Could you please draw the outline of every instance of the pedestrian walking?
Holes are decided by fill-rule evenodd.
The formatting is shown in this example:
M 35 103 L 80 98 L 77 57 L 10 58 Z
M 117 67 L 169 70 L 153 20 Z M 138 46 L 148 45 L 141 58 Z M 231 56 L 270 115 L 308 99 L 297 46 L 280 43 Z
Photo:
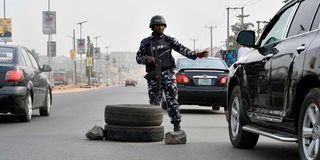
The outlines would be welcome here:
M 159 15 L 156 15 L 151 18 L 149 26 L 151 28 L 152 32 L 151 36 L 145 38 L 141 41 L 139 50 L 136 56 L 136 60 L 138 64 L 142 64 L 146 66 L 146 71 L 147 73 L 145 77 L 147 79 L 148 87 L 149 103 L 152 105 L 159 105 L 162 97 L 162 92 L 164 92 L 165 97 L 168 108 L 168 114 L 171 119 L 171 122 L 174 126 L 174 131 L 181 131 L 180 125 L 181 119 L 179 105 L 177 101 L 177 90 L 175 78 L 174 68 L 176 67 L 174 58 L 172 55 L 172 49 L 188 58 L 195 60 L 197 58 L 202 58 L 208 56 L 208 51 L 204 51 L 198 52 L 192 51 L 180 43 L 174 38 L 164 34 L 164 30 L 167 26 L 164 17 Z

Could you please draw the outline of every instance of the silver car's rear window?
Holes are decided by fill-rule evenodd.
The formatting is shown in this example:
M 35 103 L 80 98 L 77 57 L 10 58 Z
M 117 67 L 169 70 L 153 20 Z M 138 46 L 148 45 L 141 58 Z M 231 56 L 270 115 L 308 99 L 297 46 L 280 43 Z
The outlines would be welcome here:
M 0 48 L 0 63 L 7 63 L 9 64 L 14 63 L 15 51 L 17 49 L 11 48 Z
M 177 68 L 180 69 L 186 69 L 195 68 L 202 69 L 218 69 L 227 70 L 227 68 L 225 64 L 219 59 L 212 59 L 204 58 L 202 59 L 198 59 L 194 60 L 188 59 L 181 59 L 178 61 Z

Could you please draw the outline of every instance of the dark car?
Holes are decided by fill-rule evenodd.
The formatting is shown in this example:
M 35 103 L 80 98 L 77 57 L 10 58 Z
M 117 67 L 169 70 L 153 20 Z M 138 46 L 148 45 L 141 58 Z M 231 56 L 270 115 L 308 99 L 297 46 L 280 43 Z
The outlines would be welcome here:
M 19 46 L 7 45 L 0 45 L 0 116 L 13 115 L 19 117 L 20 120 L 26 122 L 30 121 L 32 116 L 32 110 L 39 108 L 40 116 L 49 116 L 50 112 L 50 108 L 52 104 L 52 96 L 51 87 L 49 82 L 47 78 L 43 72 L 47 72 L 52 70 L 50 66 L 44 65 L 40 68 L 37 61 L 28 49 L 24 47 Z
M 228 112 L 227 116 L 230 140 L 233 146 L 237 148 L 252 148 L 256 145 L 259 135 L 270 137 L 281 141 L 298 143 L 300 156 L 302 160 L 320 160 L 320 112 L 320 35 L 319 25 L 320 19 L 319 0 L 296 0 L 288 3 L 274 16 L 266 27 L 259 40 L 255 43 L 255 33 L 252 31 L 243 31 L 238 34 L 237 41 L 240 44 L 251 48 L 251 51 L 244 57 L 240 59 L 230 67 L 228 86 Z
M 178 92 L 178 101 L 180 105 L 191 105 L 210 106 L 214 110 L 219 110 L 221 106 L 226 106 L 226 87 L 228 75 L 228 68 L 224 61 L 220 58 L 205 58 L 193 60 L 186 58 L 179 58 L 176 63 L 177 66 L 176 71 L 176 80 Z M 167 108 L 166 103 L 163 98 L 161 105 L 163 109 Z
M 125 87 L 130 86 L 134 86 L 135 88 L 136 84 L 136 81 L 134 80 L 126 80 L 125 83 Z

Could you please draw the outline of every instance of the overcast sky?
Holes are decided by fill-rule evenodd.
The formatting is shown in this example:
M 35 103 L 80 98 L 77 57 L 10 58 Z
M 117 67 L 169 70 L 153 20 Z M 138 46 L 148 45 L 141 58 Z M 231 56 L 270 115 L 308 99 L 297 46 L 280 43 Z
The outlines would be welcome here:
M 72 46 L 72 39 L 67 36 L 72 36 L 72 30 L 76 28 L 76 37 L 79 38 L 79 27 L 76 23 L 86 20 L 89 21 L 83 25 L 83 35 L 92 37 L 103 36 L 97 40 L 102 52 L 106 51 L 105 47 L 110 45 L 109 51 L 131 51 L 136 52 L 142 39 L 150 35 L 149 22 L 151 17 L 158 14 L 164 16 L 167 23 L 166 34 L 176 38 L 183 44 L 192 49 L 194 44 L 191 39 L 196 38 L 196 47 L 201 49 L 210 47 L 210 30 L 204 26 L 216 25 L 218 27 L 213 30 L 213 38 L 214 46 L 221 46 L 226 38 L 227 14 L 226 7 L 244 7 L 244 14 L 250 14 L 249 18 L 245 18 L 245 22 L 252 22 L 256 25 L 256 20 L 268 20 L 284 5 L 283 0 L 156 0 L 58 0 L 51 0 L 51 10 L 56 11 L 57 17 L 57 34 L 53 35 L 53 40 L 57 42 L 57 55 L 69 55 L 69 51 Z M 46 55 L 46 43 L 48 36 L 42 34 L 42 11 L 48 10 L 48 0 L 6 0 L 6 18 L 12 18 L 13 36 L 13 44 L 17 44 L 26 46 L 31 49 L 34 49 L 42 55 Z M 230 24 L 235 24 L 238 20 L 235 16 L 240 14 L 241 10 L 230 10 Z M 0 17 L 3 17 L 3 0 L 0 0 Z

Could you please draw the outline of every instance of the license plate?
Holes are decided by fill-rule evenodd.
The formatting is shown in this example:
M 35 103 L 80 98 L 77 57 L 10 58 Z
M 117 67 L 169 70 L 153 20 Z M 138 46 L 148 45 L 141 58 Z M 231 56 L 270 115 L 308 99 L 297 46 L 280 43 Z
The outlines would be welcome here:
M 211 85 L 211 79 L 207 78 L 202 78 L 198 79 L 198 85 Z

